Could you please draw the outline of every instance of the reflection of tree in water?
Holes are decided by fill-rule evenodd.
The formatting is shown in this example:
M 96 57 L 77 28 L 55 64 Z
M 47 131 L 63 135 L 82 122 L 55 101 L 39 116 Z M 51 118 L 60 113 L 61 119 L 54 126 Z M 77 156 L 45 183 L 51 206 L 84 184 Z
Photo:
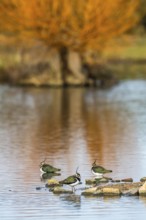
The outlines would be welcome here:
M 131 152 L 137 148 L 137 139 L 135 138 L 137 135 L 137 121 L 138 121 L 133 113 L 133 109 L 130 103 L 125 101 L 122 93 L 118 93 L 111 91 L 94 91 L 89 90 L 87 94 L 85 95 L 86 99 L 86 107 L 83 112 L 85 126 L 86 138 L 88 148 L 88 155 L 90 155 L 91 163 L 93 163 L 94 159 L 97 159 L 97 163 L 101 165 L 109 166 L 112 170 L 111 161 L 114 165 L 114 170 L 117 169 L 118 171 L 118 166 L 121 166 L 121 164 L 126 164 L 126 159 L 125 155 Z
M 81 100 L 82 96 L 82 92 L 78 91 L 78 89 L 65 89 L 55 89 L 49 90 L 48 95 L 51 101 L 47 103 L 44 96 L 44 101 L 40 100 L 35 100 L 35 102 L 38 105 L 36 109 L 36 115 L 38 115 L 38 127 L 36 127 L 36 140 L 35 147 L 34 151 L 39 150 L 41 145 L 42 152 L 46 152 L 47 155 L 51 155 L 51 157 L 60 157 L 60 155 L 68 155 L 65 159 L 69 167 L 71 162 L 75 162 L 69 157 L 69 151 L 71 150 L 75 153 L 73 143 L 72 143 L 75 139 L 75 134 L 78 134 L 78 130 L 82 129 L 82 123 L 83 125 L 82 117 L 83 105 L 82 107 L 83 102 Z M 45 141 L 42 145 L 42 137 L 45 137 Z M 37 138 L 40 136 L 40 139 Z M 45 94 L 47 97 L 46 93 Z
M 114 135 L 117 131 L 117 120 L 118 112 L 102 103 L 100 103 L 96 97 L 93 97 L 93 103 L 88 105 L 87 108 L 85 108 L 83 113 L 84 117 L 85 124 L 86 138 L 88 149 L 89 155 L 91 156 L 92 162 L 96 159 L 102 164 L 104 160 L 105 151 L 107 152 L 109 151 L 110 153 L 111 149 L 109 148 L 113 147 L 109 144 L 113 142 Z
M 47 159 L 51 159 L 52 157 L 57 158 L 64 154 L 69 156 L 64 158 L 69 167 L 74 162 L 69 155 L 70 153 L 75 155 L 79 152 L 76 152 L 76 145 L 78 145 L 81 140 L 87 145 L 88 152 L 91 159 L 90 163 L 92 163 L 94 159 L 98 159 L 98 161 L 102 164 L 104 159 L 105 151 L 110 152 L 112 146 L 109 144 L 113 142 L 114 136 L 117 133 L 119 124 L 117 120 L 119 113 L 119 109 L 115 109 L 110 107 L 106 103 L 102 103 L 99 101 L 95 91 L 86 93 L 89 90 L 83 89 L 66 88 L 66 89 L 35 90 L 31 90 L 25 93 L 24 92 L 25 101 L 23 105 L 25 111 L 25 108 L 29 108 L 28 101 L 31 99 L 34 105 L 33 112 L 34 117 L 34 121 L 28 121 L 29 129 L 25 130 L 24 137 L 29 138 L 30 144 L 32 149 L 33 148 L 31 157 L 35 160 L 38 161 L 45 156 L 50 157 Z M 122 134 L 124 128 L 121 122 L 120 127 L 120 131 Z M 92 100 L 87 101 L 90 94 Z M 80 146 L 80 148 L 83 147 L 85 148 L 86 146 Z M 29 114 L 27 116 L 29 119 Z
M 39 163 L 45 157 L 53 163 L 53 165 L 60 165 L 58 161 L 61 157 L 61 163 L 66 164 L 69 172 L 75 171 L 76 167 L 76 164 L 79 160 L 85 164 L 90 163 L 91 165 L 96 158 L 100 164 L 104 165 L 105 161 L 109 161 L 107 157 L 114 157 L 117 155 L 114 153 L 121 150 L 125 147 L 118 148 L 119 140 L 123 139 L 127 130 L 129 131 L 128 136 L 134 134 L 132 125 L 127 123 L 125 118 L 128 114 L 125 111 L 124 106 L 116 104 L 109 104 L 106 100 L 105 92 L 99 92 L 89 89 L 82 88 L 48 89 L 34 89 L 26 88 L 24 89 L 16 88 L 7 95 L 13 94 L 11 98 L 4 97 L 6 101 L 4 105 L 3 103 L 5 115 L 1 109 L 3 117 L 1 119 L 1 123 L 6 126 L 7 124 L 7 132 L 12 144 L 19 148 L 20 159 L 23 155 L 23 160 L 27 160 L 25 170 L 32 169 L 35 167 L 35 171 Z M 115 162 L 115 157 L 111 159 Z M 27 171 L 25 175 L 29 175 Z M 87 160 L 89 156 L 90 161 Z

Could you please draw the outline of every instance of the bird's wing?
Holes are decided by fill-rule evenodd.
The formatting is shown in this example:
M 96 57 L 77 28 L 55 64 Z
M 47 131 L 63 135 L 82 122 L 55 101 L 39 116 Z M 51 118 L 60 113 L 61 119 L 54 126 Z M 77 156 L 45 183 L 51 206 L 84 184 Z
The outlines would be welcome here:
M 65 179 L 62 181 L 60 181 L 64 184 L 71 184 L 76 182 L 76 177 L 74 176 L 69 176 L 69 177 Z
M 52 167 L 52 166 L 48 164 L 44 164 L 42 168 L 43 168 L 43 171 L 48 172 L 54 172 L 54 167 Z
M 94 172 L 102 173 L 106 171 L 106 169 L 101 166 L 97 166 L 92 168 Z

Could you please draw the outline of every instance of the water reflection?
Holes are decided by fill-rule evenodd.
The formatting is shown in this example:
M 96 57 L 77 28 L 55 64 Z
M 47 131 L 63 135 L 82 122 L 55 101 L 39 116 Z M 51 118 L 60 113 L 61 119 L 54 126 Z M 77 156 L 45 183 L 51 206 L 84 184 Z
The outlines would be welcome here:
M 146 206 L 146 197 L 141 197 L 139 198 L 140 202 L 144 205 L 145 208 Z
M 132 158 L 132 153 L 129 158 L 123 156 L 129 152 L 135 150 L 137 151 L 137 147 L 143 148 L 143 144 L 146 139 L 144 135 L 146 128 L 145 124 L 146 118 L 145 112 L 146 102 L 145 96 L 143 91 L 145 84 L 140 82 L 135 85 L 137 89 L 135 100 L 132 98 L 136 88 L 131 88 L 129 83 L 107 91 L 101 91 L 81 89 L 47 90 L 24 88 L 8 88 L 1 92 L 1 105 L 2 107 L 0 112 L 2 116 L 0 122 L 0 133 L 4 146 L 11 145 L 9 151 L 5 152 L 7 157 L 12 153 L 14 161 L 17 158 L 27 160 L 25 169 L 29 169 L 29 167 L 34 167 L 33 161 L 39 162 L 45 157 L 56 165 L 69 164 L 65 168 L 68 173 L 73 172 L 77 166 L 87 166 L 87 161 L 90 170 L 91 165 L 96 158 L 101 165 L 110 166 L 110 170 L 120 166 L 129 162 L 125 160 Z M 74 157 L 76 161 L 76 166 L 74 166 Z M 4 135 L 8 139 L 2 139 Z M 115 91 L 121 90 L 119 94 Z M 22 165 L 21 169 L 25 168 Z M 136 162 L 140 164 L 141 161 Z M 84 159 L 86 156 L 86 162 Z M 130 164 L 134 166 L 135 164 Z
M 56 167 L 62 168 L 61 176 L 55 176 L 56 179 L 60 180 L 65 178 L 70 175 L 74 174 L 78 166 L 81 174 L 82 188 L 85 184 L 85 179 L 92 176 L 91 169 L 92 163 L 96 159 L 98 164 L 113 170 L 112 177 L 120 179 L 130 177 L 138 180 L 145 175 L 146 159 L 146 150 L 145 146 L 146 140 L 146 81 L 125 81 L 115 87 L 105 91 L 93 89 L 80 88 L 60 89 L 18 88 L 12 88 L 5 86 L 0 86 L 0 160 L 1 168 L 0 172 L 1 176 L 0 183 L 1 190 L 0 203 L 4 205 L 0 209 L 5 217 L 7 214 L 7 202 L 4 195 L 6 191 L 10 193 L 17 192 L 17 195 L 8 195 L 13 210 L 14 220 L 16 212 L 24 210 L 28 215 L 29 208 L 25 206 L 25 200 L 29 197 L 32 201 L 32 216 L 44 212 L 45 207 L 48 207 L 50 215 L 57 212 L 68 214 L 67 206 L 70 205 L 74 207 L 74 212 L 71 214 L 75 216 L 76 208 L 80 207 L 80 219 L 91 211 L 95 214 L 103 214 L 101 210 L 105 210 L 105 204 L 106 200 L 99 199 L 100 203 L 94 198 L 90 203 L 85 200 L 80 198 L 81 190 L 77 190 L 76 195 L 70 196 L 57 197 L 44 191 L 35 192 L 36 186 L 44 186 L 44 182 L 51 177 L 44 175 L 40 182 L 40 173 L 38 165 L 46 156 L 49 163 Z M 127 208 L 125 200 L 115 200 L 115 206 L 119 208 L 123 202 Z M 145 207 L 145 201 L 141 199 L 137 202 L 143 213 L 143 204 Z M 18 206 L 20 195 L 24 198 L 19 207 L 13 206 L 13 199 Z M 38 204 L 44 204 L 37 213 Z M 111 201 L 107 201 L 108 206 L 111 207 Z M 93 209 L 97 205 L 102 209 Z M 53 205 L 50 205 L 50 201 L 53 201 Z M 44 219 L 48 216 L 46 212 Z M 18 217 L 22 217 L 24 213 Z M 137 206 L 135 201 L 134 206 Z
M 40 178 L 42 182 L 48 182 L 46 181 L 56 176 L 60 176 L 62 174 L 58 173 L 41 173 Z
M 81 206 L 81 196 L 79 195 L 72 194 L 70 195 L 65 195 L 60 197 L 60 198 L 62 201 L 67 203 L 68 204 L 77 208 L 80 208 Z

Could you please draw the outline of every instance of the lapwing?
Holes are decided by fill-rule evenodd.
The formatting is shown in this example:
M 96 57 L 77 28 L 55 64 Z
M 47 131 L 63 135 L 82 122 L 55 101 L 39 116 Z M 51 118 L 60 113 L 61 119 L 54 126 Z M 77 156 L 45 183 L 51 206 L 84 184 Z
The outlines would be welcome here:
M 101 166 L 97 165 L 96 164 L 96 159 L 92 165 L 92 166 L 91 170 L 94 175 L 99 178 L 102 178 L 104 174 L 112 172 L 112 170 L 108 170 Z
M 77 167 L 76 174 L 71 176 L 70 176 L 65 179 L 59 182 L 62 184 L 68 185 L 72 187 L 72 191 L 74 194 L 75 190 L 75 186 L 79 184 L 81 184 L 81 175 L 77 172 L 78 168 Z
M 45 163 L 46 159 L 44 159 L 40 164 L 40 169 L 41 173 L 55 173 L 61 171 L 61 169 L 56 168 L 49 164 L 47 164 Z

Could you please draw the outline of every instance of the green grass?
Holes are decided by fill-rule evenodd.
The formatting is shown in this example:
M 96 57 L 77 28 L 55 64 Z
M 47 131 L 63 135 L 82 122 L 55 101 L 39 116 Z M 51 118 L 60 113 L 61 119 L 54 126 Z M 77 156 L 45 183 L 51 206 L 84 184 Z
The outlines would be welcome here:
M 132 64 L 122 64 L 122 63 L 117 65 L 113 64 L 109 65 L 109 66 L 114 74 L 114 75 L 118 77 L 118 79 L 146 79 L 146 65 Z
M 121 44 L 119 41 L 118 43 L 113 45 L 112 49 L 108 50 L 107 50 L 103 53 L 103 57 L 107 59 L 109 58 L 124 59 L 146 59 L 146 36 L 142 36 L 144 37 L 137 37 L 133 42 L 128 44 L 126 43 L 124 44 L 121 40 Z
M 118 60 L 122 60 L 117 64 L 113 62 L 114 63 L 109 63 L 109 65 L 114 73 L 118 78 L 123 79 L 138 79 L 136 78 L 146 79 L 146 66 L 143 62 L 143 64 L 139 64 L 135 61 L 146 59 L 146 36 L 135 36 L 129 44 L 119 39 L 119 41 L 117 41 L 117 44 L 113 44 L 113 45 L 112 49 L 104 51 L 103 56 L 104 59 L 107 60 L 113 59 Z M 126 60 L 133 60 L 133 62 L 131 63 L 125 62 Z M 125 61 L 123 62 L 121 62 L 123 59 Z

